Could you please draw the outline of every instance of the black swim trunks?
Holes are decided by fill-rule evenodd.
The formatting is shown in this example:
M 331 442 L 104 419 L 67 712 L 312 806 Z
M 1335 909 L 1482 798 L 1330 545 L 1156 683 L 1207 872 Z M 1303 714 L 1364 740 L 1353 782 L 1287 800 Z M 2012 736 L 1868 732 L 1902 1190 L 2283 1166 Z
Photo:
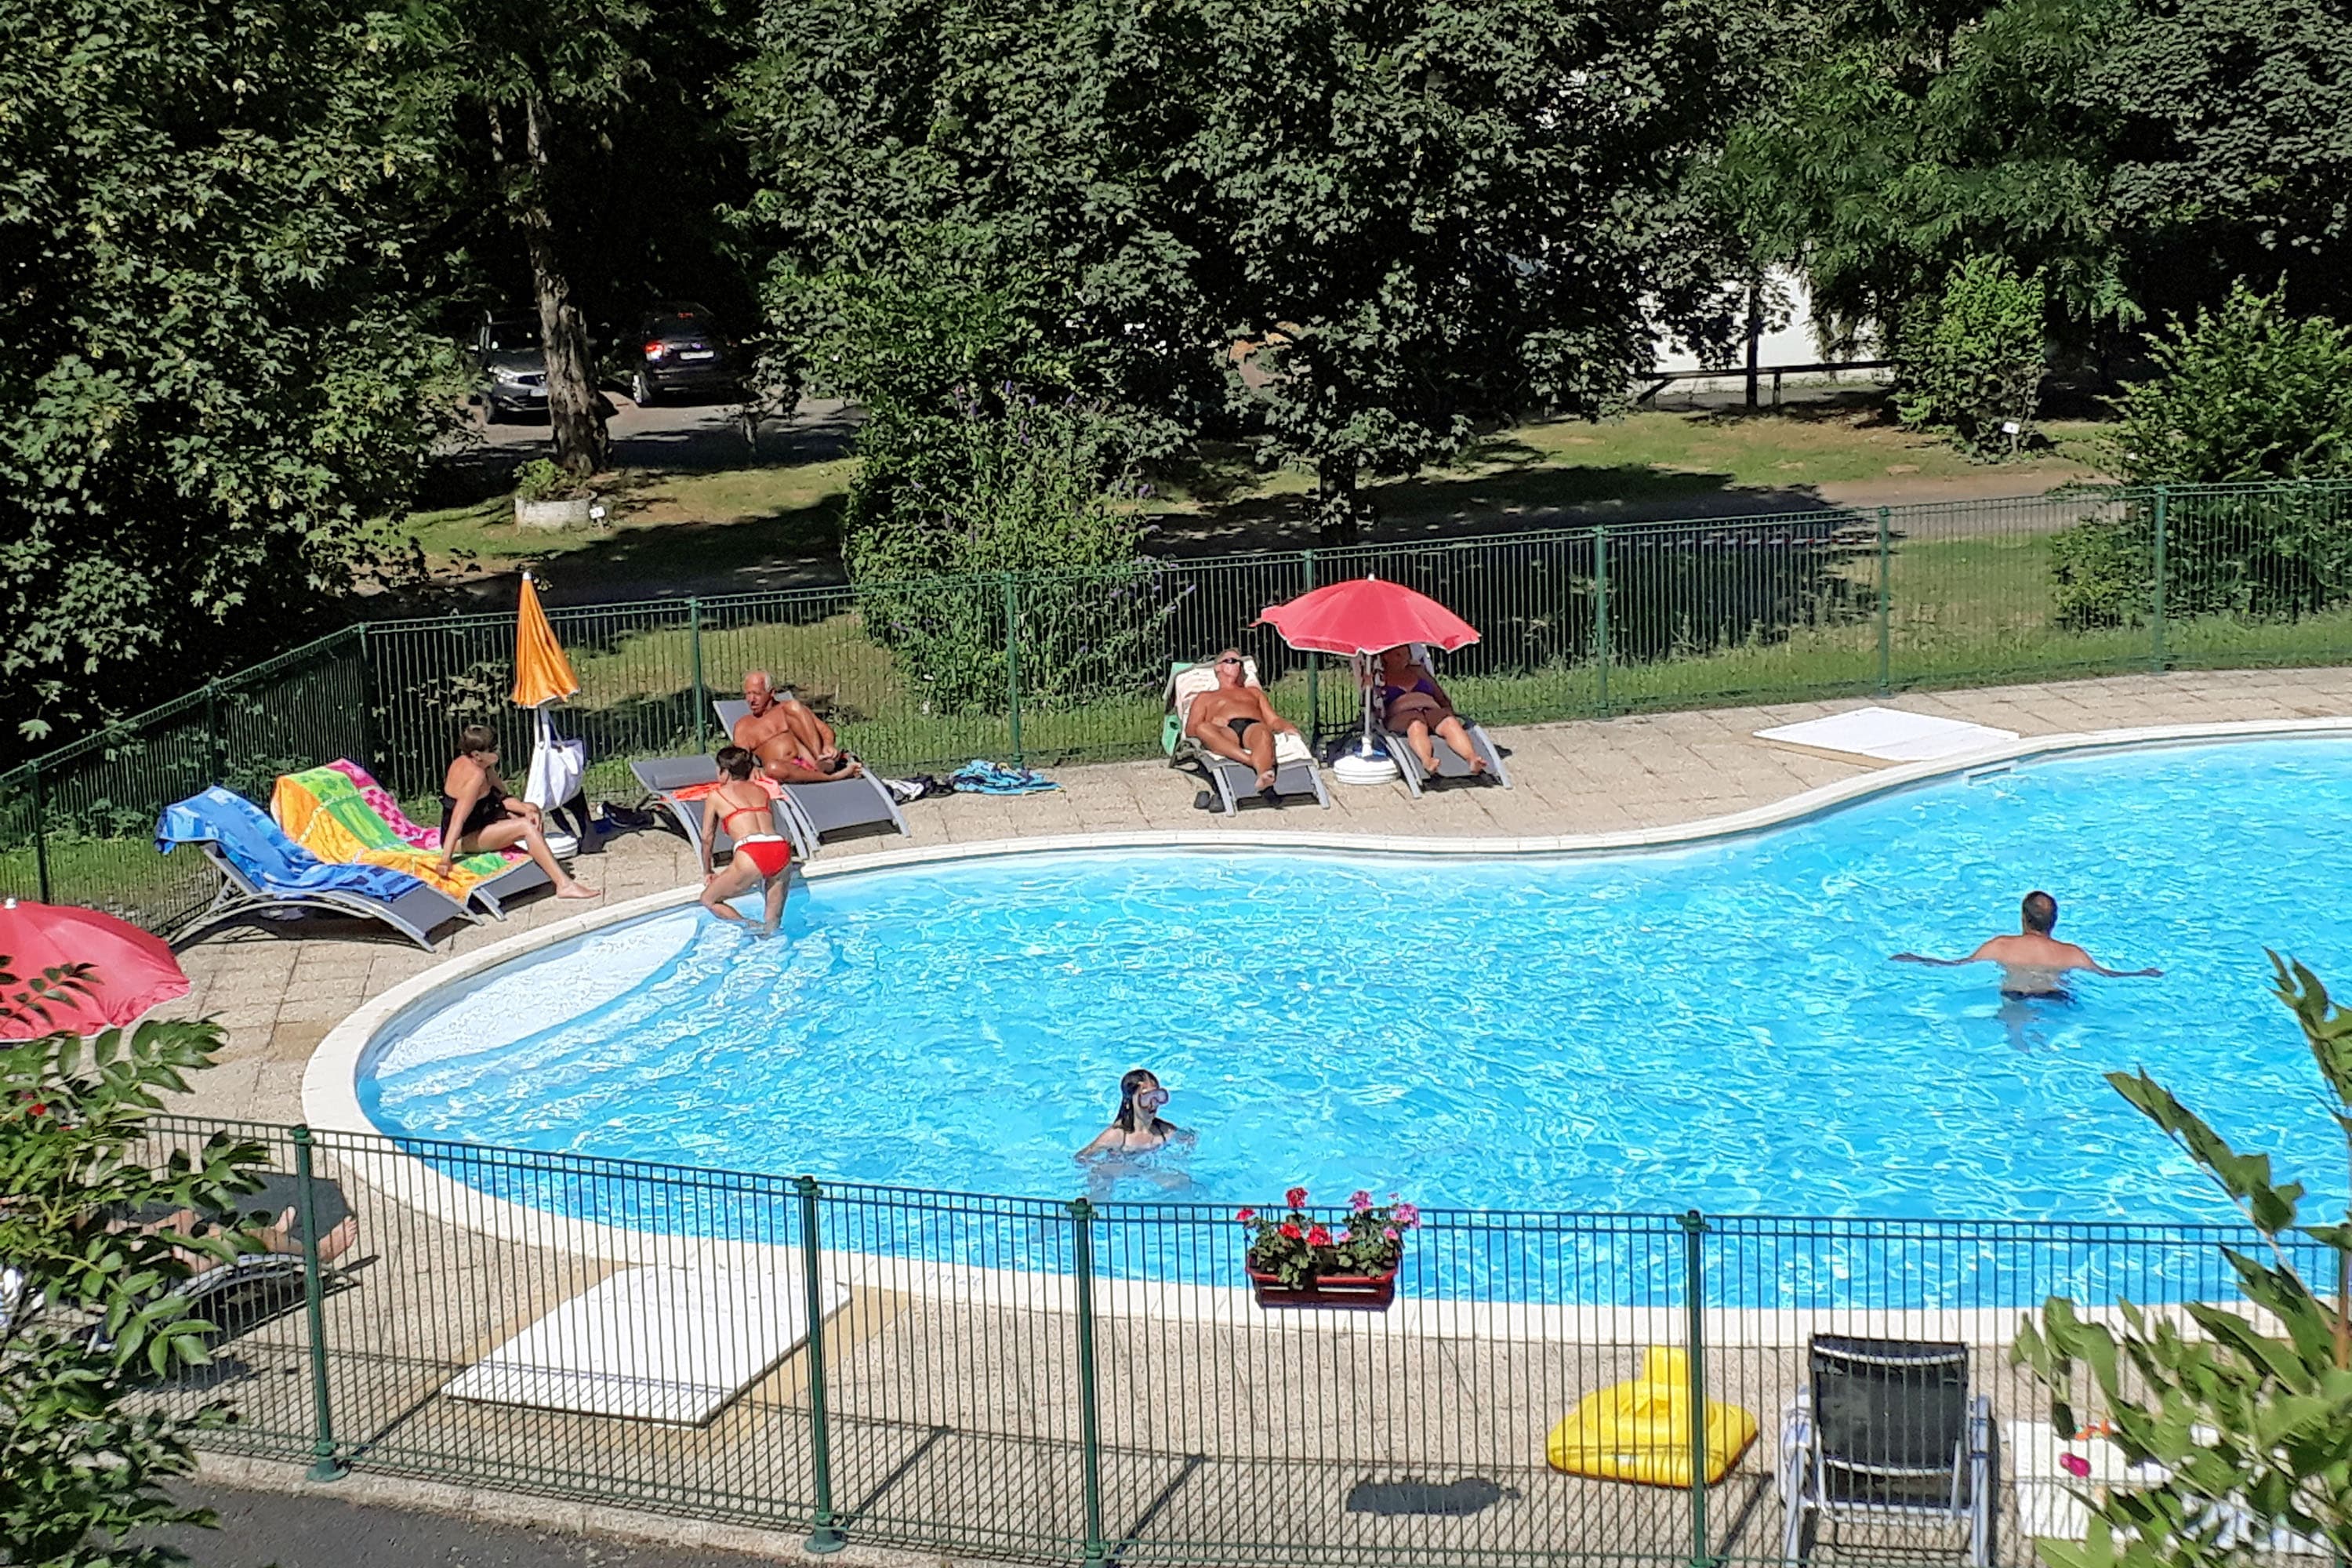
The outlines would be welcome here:
M 1263 721 L 1251 717 L 1240 717 L 1227 721 L 1237 743 L 1245 744 L 1249 728 Z

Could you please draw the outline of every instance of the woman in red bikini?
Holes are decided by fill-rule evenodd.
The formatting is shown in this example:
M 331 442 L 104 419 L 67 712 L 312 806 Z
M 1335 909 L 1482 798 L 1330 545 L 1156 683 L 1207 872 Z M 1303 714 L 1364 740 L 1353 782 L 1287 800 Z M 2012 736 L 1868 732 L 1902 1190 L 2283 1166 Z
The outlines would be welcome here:
M 728 867 L 707 875 L 701 904 L 718 917 L 740 922 L 746 919 L 729 901 L 764 881 L 765 921 L 760 935 L 772 936 L 777 931 L 787 894 L 791 852 L 789 842 L 776 833 L 772 797 L 751 776 L 758 763 L 751 750 L 730 744 L 715 753 L 722 782 L 706 798 L 701 838 L 708 845 L 722 831 L 735 841 L 732 858 Z

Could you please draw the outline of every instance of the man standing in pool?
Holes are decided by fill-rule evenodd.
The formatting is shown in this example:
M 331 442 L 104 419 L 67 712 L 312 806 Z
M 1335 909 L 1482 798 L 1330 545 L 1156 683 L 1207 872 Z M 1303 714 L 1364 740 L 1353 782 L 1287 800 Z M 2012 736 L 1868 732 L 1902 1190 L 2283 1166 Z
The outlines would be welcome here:
M 2021 932 L 1989 939 L 1965 959 L 1940 959 L 1906 952 L 1893 955 L 1893 961 L 1943 966 L 1958 966 L 1979 962 L 1998 963 L 2003 969 L 2001 994 L 2005 1000 L 2071 999 L 2062 978 L 2069 971 L 2084 971 L 2107 977 L 2159 977 L 2163 971 L 2154 967 L 2118 972 L 2101 965 L 2081 946 L 2055 940 L 2052 935 L 2058 915 L 2057 900 L 2046 891 L 2034 890 L 2022 900 Z

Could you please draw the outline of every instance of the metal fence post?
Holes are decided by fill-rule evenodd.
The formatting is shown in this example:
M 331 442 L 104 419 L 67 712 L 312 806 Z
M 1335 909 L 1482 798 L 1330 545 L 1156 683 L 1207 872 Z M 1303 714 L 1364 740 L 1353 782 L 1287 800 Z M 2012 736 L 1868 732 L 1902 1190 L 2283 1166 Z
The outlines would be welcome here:
M 1097 1213 L 1087 1199 L 1071 1201 L 1076 1302 L 1076 1366 L 1085 1523 L 1084 1563 L 1089 1568 L 1101 1568 L 1108 1557 L 1102 1525 L 1093 1289 L 1094 1271 L 1092 1226 Z
M 1608 565 L 1608 545 L 1605 524 L 1594 527 L 1596 626 L 1595 635 L 1599 709 L 1603 717 L 1610 713 L 1609 676 L 1611 660 L 1610 590 Z
M 306 1475 L 312 1481 L 326 1482 L 343 1479 L 349 1468 L 337 1458 L 324 1336 L 322 1266 L 319 1254 L 314 1191 L 313 1135 L 306 1124 L 292 1129 L 298 1191 L 298 1208 L 304 1268 L 304 1289 L 314 1415 L 313 1462 Z
M 30 766 L 30 781 L 32 799 L 32 822 L 38 894 L 39 900 L 44 903 L 53 903 L 48 858 L 47 850 L 46 795 L 45 773 L 41 763 L 37 761 Z
M 1310 717 L 1307 738 L 1310 748 L 1319 744 L 1319 656 L 1309 650 L 1307 670 L 1307 705 Z M 1303 551 L 1305 591 L 1311 592 L 1318 586 L 1315 551 L 1310 547 Z
M 1024 755 L 1022 731 L 1019 662 L 1019 600 L 1014 574 L 1007 572 L 1001 574 L 1003 613 L 1006 624 L 1005 645 L 1010 745 L 1014 767 L 1023 766 Z
M 361 622 L 354 626 L 359 661 L 361 742 L 362 761 L 371 773 L 378 772 L 379 764 L 375 709 L 376 684 L 373 676 L 373 659 L 368 644 L 368 623 Z
M 1692 1568 L 1712 1568 L 1715 1560 L 1709 1547 L 1707 1511 L 1706 1385 L 1705 1370 L 1703 1237 L 1707 1226 L 1700 1212 L 1694 1207 L 1683 1215 L 1686 1331 L 1686 1358 L 1689 1442 Z
M 692 697 L 697 752 L 709 752 L 708 716 L 709 704 L 705 682 L 700 605 L 698 597 L 689 596 L 688 603 Z
M 835 1510 L 832 1487 L 825 1363 L 823 1332 L 824 1307 L 820 1284 L 819 1185 L 813 1177 L 803 1175 L 797 1179 L 803 1243 L 802 1257 L 805 1289 L 812 1452 L 816 1499 L 813 1531 L 803 1545 L 807 1552 L 822 1554 L 839 1551 L 846 1542 Z
M 1891 689 L 1890 613 L 1891 607 L 1890 544 L 1891 537 L 1889 507 L 1882 506 L 1877 510 L 1877 691 L 1883 695 Z
M 226 767 L 226 741 L 220 707 L 220 688 L 217 679 L 205 682 L 205 695 L 206 742 L 205 779 L 206 785 L 224 784 Z
M 2168 519 L 2168 490 L 2167 485 L 2159 484 L 2155 487 L 2154 509 L 2151 670 L 2160 674 L 2166 668 L 2166 627 L 2167 554 Z

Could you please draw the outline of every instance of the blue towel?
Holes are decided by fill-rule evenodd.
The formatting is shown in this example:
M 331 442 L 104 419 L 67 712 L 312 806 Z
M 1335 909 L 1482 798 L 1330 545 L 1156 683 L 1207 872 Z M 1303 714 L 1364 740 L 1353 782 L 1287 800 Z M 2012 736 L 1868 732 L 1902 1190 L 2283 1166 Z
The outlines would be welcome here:
M 381 866 L 325 863 L 287 837 L 271 818 L 245 798 L 216 785 L 166 808 L 157 825 L 157 851 L 167 854 L 179 844 L 214 843 L 247 879 L 266 893 L 289 894 L 327 890 L 344 891 L 390 903 L 424 884 L 413 876 Z
M 1011 795 L 1055 790 L 1059 785 L 1034 770 L 1005 766 L 987 761 L 975 759 L 957 770 L 949 780 L 954 791 Z

